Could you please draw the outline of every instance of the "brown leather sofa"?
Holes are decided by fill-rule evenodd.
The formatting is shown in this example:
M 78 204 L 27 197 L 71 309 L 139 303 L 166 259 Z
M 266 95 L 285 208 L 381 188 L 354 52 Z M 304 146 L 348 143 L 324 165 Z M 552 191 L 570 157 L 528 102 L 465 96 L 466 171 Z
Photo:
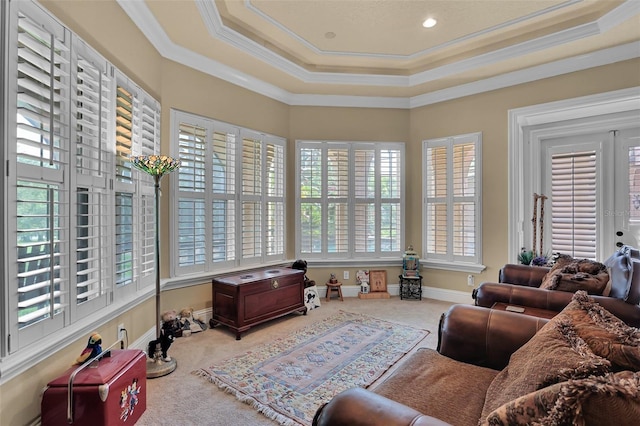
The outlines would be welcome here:
M 564 291 L 550 290 L 539 288 L 545 276 L 550 269 L 546 267 L 507 264 L 500 270 L 498 283 L 490 282 L 484 282 L 472 293 L 476 305 L 489 308 L 498 302 L 559 312 L 571 301 L 573 293 Z M 640 260 L 614 255 L 606 263 L 609 268 L 611 287 L 609 296 L 603 296 L 591 295 L 596 302 L 631 326 L 640 327 L 640 307 L 638 303 L 640 299 Z
M 548 320 L 539 318 L 467 305 L 454 305 L 441 317 L 437 350 L 420 348 L 388 378 L 372 391 L 359 388 L 350 389 L 339 394 L 317 411 L 313 424 L 319 426 L 381 426 L 410 425 L 416 426 L 453 424 L 458 425 L 477 425 L 482 412 L 486 389 L 498 372 L 508 364 L 511 354 L 529 340 Z
M 441 317 L 437 350 L 421 347 L 371 390 L 353 388 L 340 393 L 318 409 L 313 420 L 313 426 L 416 426 L 435 425 L 478 426 L 524 424 L 581 424 L 585 426 L 606 426 L 614 423 L 619 426 L 637 426 L 640 415 L 640 333 L 604 309 L 583 291 L 578 291 L 564 310 L 550 320 L 521 314 L 467 305 L 454 305 Z

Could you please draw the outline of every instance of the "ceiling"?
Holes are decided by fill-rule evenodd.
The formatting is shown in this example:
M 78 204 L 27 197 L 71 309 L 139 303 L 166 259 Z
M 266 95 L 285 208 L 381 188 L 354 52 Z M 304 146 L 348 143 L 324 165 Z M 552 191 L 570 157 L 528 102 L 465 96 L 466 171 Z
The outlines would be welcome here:
M 162 56 L 289 104 L 409 108 L 628 59 L 640 57 L 640 0 L 253 0 L 116 0 Z M 439 22 L 432 28 L 424 28 L 421 23 L 430 16 Z

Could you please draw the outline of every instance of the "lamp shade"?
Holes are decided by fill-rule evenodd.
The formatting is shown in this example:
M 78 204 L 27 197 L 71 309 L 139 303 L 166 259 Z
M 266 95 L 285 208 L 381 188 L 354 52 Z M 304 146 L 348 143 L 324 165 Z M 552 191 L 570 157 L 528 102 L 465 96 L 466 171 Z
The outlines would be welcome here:
M 165 174 L 171 172 L 179 167 L 180 167 L 181 161 L 168 156 L 162 155 L 143 155 L 131 157 L 131 160 L 134 167 L 152 176 L 160 178 Z

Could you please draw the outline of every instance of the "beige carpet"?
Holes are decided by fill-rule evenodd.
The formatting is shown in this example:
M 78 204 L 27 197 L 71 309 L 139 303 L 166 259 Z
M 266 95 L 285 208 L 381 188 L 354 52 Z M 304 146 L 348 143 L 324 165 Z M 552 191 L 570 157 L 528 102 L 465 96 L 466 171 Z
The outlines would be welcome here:
M 345 298 L 343 302 L 334 299 L 330 302 L 322 301 L 322 306 L 305 315 L 293 314 L 266 323 L 251 329 L 243 334 L 240 341 L 235 341 L 235 335 L 222 326 L 177 339 L 170 349 L 169 354 L 177 359 L 178 369 L 169 375 L 147 381 L 147 409 L 136 425 L 207 425 L 224 426 L 273 425 L 277 424 L 252 408 L 192 373 L 203 366 L 220 361 L 242 353 L 337 313 L 341 310 L 365 314 L 376 318 L 430 330 L 431 334 L 416 347 L 436 347 L 438 322 L 441 314 L 448 309 L 451 303 L 429 300 L 400 300 L 398 296 L 390 299 L 369 299 Z

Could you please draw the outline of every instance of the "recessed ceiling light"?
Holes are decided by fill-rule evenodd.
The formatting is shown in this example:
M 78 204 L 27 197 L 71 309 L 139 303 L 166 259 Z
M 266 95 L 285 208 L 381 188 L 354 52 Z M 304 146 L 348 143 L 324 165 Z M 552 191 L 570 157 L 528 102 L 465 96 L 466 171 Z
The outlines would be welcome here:
M 423 23 L 423 27 L 427 28 L 431 28 L 435 26 L 437 23 L 437 21 L 433 18 L 427 18 Z

